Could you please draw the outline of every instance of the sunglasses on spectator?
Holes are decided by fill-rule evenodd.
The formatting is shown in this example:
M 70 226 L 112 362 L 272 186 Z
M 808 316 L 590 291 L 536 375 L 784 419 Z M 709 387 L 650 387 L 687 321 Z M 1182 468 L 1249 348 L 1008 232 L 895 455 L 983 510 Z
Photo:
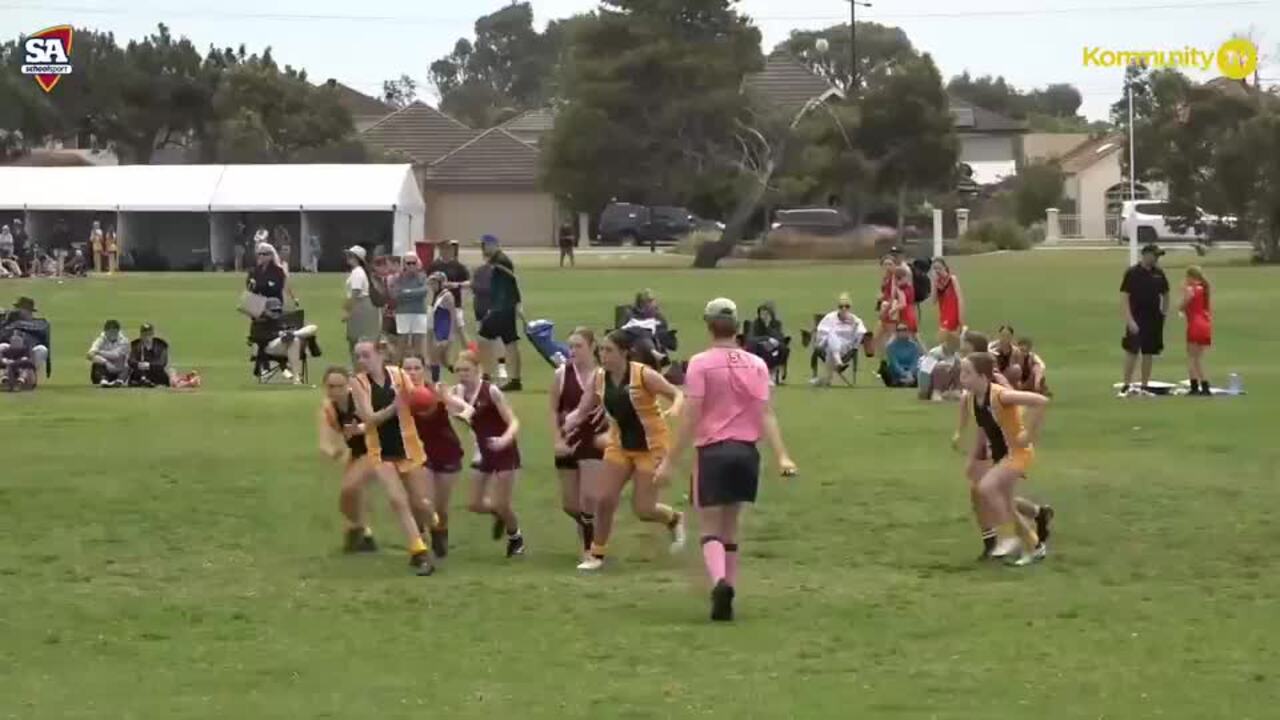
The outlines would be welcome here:
M 838 306 L 839 309 L 846 310 L 851 309 L 851 305 L 847 304 L 842 304 Z
M 270 257 L 272 253 L 266 252 L 259 252 L 256 256 L 263 257 Z

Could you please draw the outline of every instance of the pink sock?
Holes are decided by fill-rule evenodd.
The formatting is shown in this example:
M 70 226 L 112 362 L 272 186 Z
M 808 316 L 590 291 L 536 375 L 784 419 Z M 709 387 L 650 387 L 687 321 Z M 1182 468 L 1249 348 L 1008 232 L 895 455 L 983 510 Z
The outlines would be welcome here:
M 739 559 L 738 544 L 724 544 L 725 554 L 725 580 L 731 586 L 736 587 L 738 575 Z
M 724 544 L 716 537 L 703 537 L 702 542 L 702 551 L 706 568 L 713 585 L 726 577 L 726 550 Z

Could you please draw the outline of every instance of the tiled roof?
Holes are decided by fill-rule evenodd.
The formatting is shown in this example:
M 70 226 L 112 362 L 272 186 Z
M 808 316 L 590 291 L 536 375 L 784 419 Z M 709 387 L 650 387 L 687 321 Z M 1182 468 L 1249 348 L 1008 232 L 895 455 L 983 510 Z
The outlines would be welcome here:
M 476 188 L 533 189 L 539 185 L 539 152 L 535 147 L 520 140 L 501 128 L 494 128 L 484 132 L 430 166 L 427 173 L 427 183 L 431 185 Z
M 763 71 L 748 76 L 745 81 L 746 89 L 788 114 L 797 112 L 813 99 L 830 94 L 837 95 L 841 92 L 826 80 L 816 74 L 785 52 L 777 51 L 768 56 Z
M 1066 154 L 1058 161 L 1064 173 L 1069 175 L 1080 172 L 1107 157 L 1122 150 L 1124 146 L 1124 140 L 1122 135 L 1109 134 L 1086 141 Z
M 418 164 L 428 164 L 436 161 L 477 137 L 476 131 L 421 102 L 416 102 L 387 116 L 361 134 L 362 139 L 370 145 L 385 152 L 402 154 Z
M 541 108 L 524 112 L 501 126 L 505 130 L 514 133 L 522 132 L 527 133 L 546 133 L 554 129 L 555 119 L 555 112 L 550 108 Z
M 973 104 L 952 95 L 948 97 L 950 111 L 953 117 L 955 129 L 960 132 L 982 133 L 987 132 L 1025 132 L 1027 128 L 1026 123 L 1012 119 Z
M 395 108 L 379 99 L 369 96 L 341 83 L 331 79 L 321 86 L 329 88 L 336 94 L 338 102 L 354 117 L 383 117 L 393 112 Z

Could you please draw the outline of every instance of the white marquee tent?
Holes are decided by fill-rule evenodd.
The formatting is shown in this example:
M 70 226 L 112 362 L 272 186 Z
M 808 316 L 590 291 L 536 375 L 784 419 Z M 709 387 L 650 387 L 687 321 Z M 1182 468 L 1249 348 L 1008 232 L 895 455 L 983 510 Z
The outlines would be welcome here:
M 0 218 L 5 212 L 24 213 L 30 235 L 45 247 L 56 223 L 67 223 L 73 240 L 84 240 L 89 222 L 97 220 L 116 225 L 123 253 L 150 241 L 148 250 L 187 265 L 196 257 L 208 265 L 231 264 L 238 220 L 251 227 L 281 225 L 294 228 L 292 259 L 308 267 L 313 251 L 321 247 L 328 255 L 339 254 L 343 243 L 388 244 L 394 253 L 408 252 L 425 235 L 425 205 L 410 165 L 145 165 L 57 168 L 19 167 L 0 168 Z

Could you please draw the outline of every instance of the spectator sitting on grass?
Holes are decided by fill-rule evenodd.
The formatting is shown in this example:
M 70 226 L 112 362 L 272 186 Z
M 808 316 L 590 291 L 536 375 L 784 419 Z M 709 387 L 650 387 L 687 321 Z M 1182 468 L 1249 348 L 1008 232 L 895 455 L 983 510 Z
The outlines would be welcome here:
M 1024 391 L 1050 396 L 1048 388 L 1046 375 L 1047 367 L 1041 357 L 1033 351 L 1034 346 L 1031 338 L 1025 336 L 1018 339 L 1016 346 L 1020 352 L 1021 360 L 1018 385 L 1017 389 Z
M 104 388 L 124 386 L 128 382 L 129 368 L 128 361 L 130 349 L 130 344 L 121 331 L 119 322 L 113 319 L 104 324 L 103 331 L 92 344 L 86 356 L 91 364 L 91 382 Z
M 19 345 L 24 348 L 22 357 L 29 357 L 37 369 L 43 367 L 47 378 L 51 372 L 50 349 L 50 325 L 45 318 L 37 316 L 35 300 L 25 296 L 19 298 L 14 304 L 14 309 L 5 315 L 0 325 L 0 354 L 5 353 L 13 345 Z M 14 335 L 20 335 L 22 342 L 17 344 L 14 339 Z M 14 359 L 19 359 L 14 352 Z
M 156 337 L 154 326 L 145 322 L 140 329 L 139 338 L 131 342 L 128 358 L 129 377 L 128 382 L 131 387 L 168 387 L 172 384 L 169 372 L 168 343 L 164 340 Z
M 880 369 L 882 379 L 887 387 L 917 387 L 917 370 L 921 355 L 921 348 L 913 337 L 910 329 L 906 324 L 900 323 L 896 326 L 895 335 L 885 347 L 885 357 Z
M 932 349 L 920 359 L 918 376 L 919 398 L 923 400 L 941 401 L 959 399 L 961 392 L 959 381 L 961 355 L 960 357 L 961 342 L 958 334 L 950 332 L 942 332 L 942 343 Z

